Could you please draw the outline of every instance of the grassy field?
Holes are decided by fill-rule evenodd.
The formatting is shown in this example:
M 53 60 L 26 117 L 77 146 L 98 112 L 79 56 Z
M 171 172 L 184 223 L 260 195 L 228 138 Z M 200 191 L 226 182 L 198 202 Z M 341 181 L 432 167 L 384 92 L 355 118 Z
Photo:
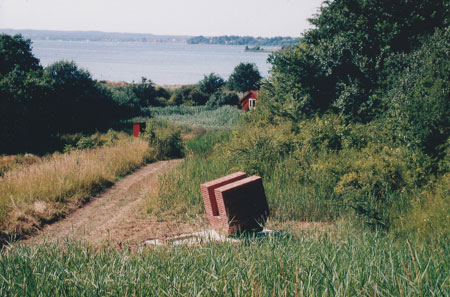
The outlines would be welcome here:
M 312 231 L 300 237 L 291 236 L 288 231 L 280 237 L 257 241 L 245 241 L 239 244 L 206 244 L 200 247 L 167 246 L 134 250 L 109 248 L 97 250 L 77 243 L 67 243 L 62 246 L 44 245 L 29 247 L 16 247 L 0 254 L 0 296 L 7 296 L 450 296 L 449 256 L 449 245 L 443 243 L 438 247 L 431 248 L 406 241 L 396 241 L 384 234 L 371 231 L 356 230 L 339 224 L 329 232 Z
M 66 154 L 56 153 L 34 164 L 20 166 L 6 172 L 0 179 L 0 229 L 3 234 L 3 238 L 10 236 L 20 236 L 31 232 L 44 223 L 50 221 L 78 205 L 110 184 L 120 177 L 126 174 L 145 163 L 151 157 L 148 143 L 142 140 L 125 139 L 109 146 L 98 147 L 93 149 L 73 150 Z
M 226 105 L 216 109 L 205 106 L 184 106 L 162 107 L 153 107 L 149 109 L 151 117 L 158 119 L 164 120 L 181 125 L 204 128 L 225 129 L 234 127 L 238 122 L 241 116 L 241 111 L 231 106 Z
M 282 236 L 255 241 L 245 240 L 241 243 L 206 243 L 200 246 L 116 247 L 106 245 L 100 248 L 72 241 L 50 244 L 5 246 L 0 254 L 0 296 L 450 296 L 450 258 L 447 232 L 434 236 L 417 237 L 415 230 L 423 224 L 402 234 L 371 227 L 342 204 L 338 195 L 328 195 L 335 189 L 337 169 L 363 157 L 364 152 L 349 151 L 344 154 L 319 148 L 311 148 L 314 138 L 298 139 L 289 134 L 289 129 L 267 126 L 263 131 L 219 129 L 223 120 L 218 117 L 216 124 L 200 125 L 195 137 L 184 137 L 185 162 L 161 178 L 158 191 L 147 194 L 147 211 L 162 218 L 193 218 L 204 212 L 198 184 L 238 170 L 262 175 L 271 211 L 271 221 L 281 228 Z M 6 179 L 17 189 L 35 190 L 32 195 L 17 196 L 11 205 L 6 198 L 18 195 L 10 191 L 0 199 L 9 211 L 27 218 L 43 205 L 56 205 L 60 202 L 83 199 L 133 168 L 149 157 L 148 142 L 133 140 L 112 146 L 54 155 L 29 166 L 10 169 L 0 181 L 0 189 L 11 190 L 12 186 L 1 188 Z M 219 110 L 180 107 L 160 109 L 156 119 L 180 119 L 174 127 L 163 121 L 152 122 L 153 127 L 162 133 L 153 135 L 157 144 L 173 134 L 163 132 L 185 130 L 204 112 L 210 114 Z M 291 220 L 335 221 L 330 227 L 304 230 L 293 229 L 282 222 Z M 446 213 L 445 197 L 433 207 L 442 209 L 443 216 L 429 221 L 442 230 Z M 435 195 L 445 196 L 449 185 L 443 180 Z M 398 224 L 409 226 L 406 217 Z M 11 226 L 11 219 L 5 220 L 4 226 Z M 78 184 L 65 182 L 75 180 L 79 176 Z M 286 154 L 293 146 L 295 154 Z M 89 183 L 83 177 L 88 177 Z

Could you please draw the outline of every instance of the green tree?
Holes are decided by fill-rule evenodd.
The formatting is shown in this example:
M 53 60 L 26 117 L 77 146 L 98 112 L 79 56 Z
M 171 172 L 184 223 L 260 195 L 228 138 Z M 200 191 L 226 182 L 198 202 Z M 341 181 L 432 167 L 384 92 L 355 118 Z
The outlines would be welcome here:
M 195 105 L 204 105 L 207 101 L 209 97 L 208 95 L 204 93 L 199 89 L 198 85 L 185 85 L 181 87 L 174 90 L 174 92 L 169 101 L 169 103 L 175 105 L 179 105 L 183 104 L 192 106 Z
M 139 106 L 140 108 L 152 106 L 160 106 L 159 102 L 156 101 L 156 97 L 157 95 L 154 83 L 149 79 L 142 77 L 140 83 L 134 83 L 130 86 L 133 91 L 135 95 L 139 100 Z
M 39 60 L 33 56 L 31 49 L 31 42 L 29 39 L 25 39 L 20 35 L 11 36 L 6 34 L 0 34 L 0 76 L 4 76 L 9 72 L 15 69 L 21 71 L 27 72 L 31 70 L 36 70 L 41 68 L 39 64 Z
M 53 120 L 58 128 L 58 132 L 70 133 L 82 131 L 90 131 L 98 129 L 106 128 L 114 116 L 115 108 L 113 101 L 111 99 L 111 93 L 94 80 L 88 71 L 80 68 L 72 61 L 58 61 L 45 68 L 45 75 L 51 79 L 51 85 L 53 92 L 54 103 L 52 104 L 53 116 Z
M 213 94 L 207 102 L 206 105 L 210 107 L 216 107 L 224 105 L 239 106 L 240 106 L 240 104 L 239 97 L 234 93 L 222 93 L 218 92 L 218 93 Z
M 199 87 L 200 91 L 209 95 L 211 95 L 220 90 L 225 84 L 225 82 L 223 78 L 214 73 L 211 73 L 207 76 L 206 74 L 204 77 L 199 83 Z
M 235 67 L 234 70 L 230 76 L 228 82 L 228 87 L 232 90 L 244 92 L 251 90 L 259 89 L 260 83 L 262 78 L 258 70 L 256 65 L 253 63 L 241 63 Z
M 52 91 L 49 80 L 42 76 L 41 70 L 25 72 L 17 70 L 13 70 L 3 77 L 0 81 L 0 153 L 33 152 L 41 152 L 50 146 L 51 138 L 54 127 L 51 123 L 51 118 L 52 114 L 49 108 L 52 100 Z
M 271 56 L 269 60 L 272 64 L 271 94 L 277 94 L 279 113 L 284 113 L 288 107 L 298 111 L 287 111 L 292 115 L 304 115 L 308 116 L 317 112 L 324 112 L 331 109 L 356 120 L 366 121 L 373 118 L 380 103 L 379 97 L 392 83 L 387 78 L 399 69 L 388 63 L 389 57 L 398 53 L 408 53 L 419 47 L 423 37 L 432 34 L 436 28 L 443 28 L 449 25 L 449 1 L 437 0 L 411 1 L 407 0 L 393 1 L 357 0 L 336 0 L 325 2 L 317 16 L 311 20 L 314 28 L 306 33 L 303 42 L 294 49 L 281 51 Z
M 450 59 L 448 52 L 450 45 L 450 28 L 439 30 L 431 37 L 426 39 L 422 47 L 408 55 L 401 54 L 396 57 L 408 66 L 401 72 L 393 77 L 394 84 L 392 88 L 383 99 L 388 110 L 387 115 L 393 129 L 393 133 L 398 139 L 409 147 L 420 149 L 428 154 L 439 157 L 443 153 L 450 134 Z

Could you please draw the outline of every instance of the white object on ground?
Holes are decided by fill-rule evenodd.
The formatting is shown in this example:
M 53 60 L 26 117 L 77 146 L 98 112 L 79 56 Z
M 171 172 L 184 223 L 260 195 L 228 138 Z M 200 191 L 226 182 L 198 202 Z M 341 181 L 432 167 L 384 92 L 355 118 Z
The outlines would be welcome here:
M 150 239 L 145 241 L 143 245 L 163 245 L 167 244 L 176 245 L 181 245 L 185 244 L 189 245 L 194 244 L 200 244 L 213 241 L 218 242 L 226 242 L 237 243 L 241 242 L 244 238 L 233 238 L 222 235 L 215 230 L 206 230 L 204 231 L 179 235 L 175 236 L 161 239 Z M 279 236 L 281 233 L 271 230 L 265 229 L 262 231 L 245 238 L 253 239 L 257 239 L 266 238 L 270 236 Z

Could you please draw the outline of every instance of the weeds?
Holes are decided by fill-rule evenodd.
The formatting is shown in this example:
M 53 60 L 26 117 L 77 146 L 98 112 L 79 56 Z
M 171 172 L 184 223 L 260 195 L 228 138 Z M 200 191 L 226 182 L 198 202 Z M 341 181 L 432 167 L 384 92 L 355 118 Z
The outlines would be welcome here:
M 44 245 L 29 247 L 17 247 L 0 254 L 0 295 L 7 296 L 166 296 L 377 296 L 448 296 L 450 279 L 448 273 L 450 266 L 449 257 L 445 257 L 450 251 L 448 245 L 443 242 L 434 249 L 424 246 L 417 246 L 409 242 L 396 242 L 384 234 L 364 231 L 348 233 L 334 229 L 331 233 L 307 234 L 299 238 L 285 234 L 281 237 L 257 241 L 247 241 L 240 244 L 224 243 L 210 243 L 198 248 L 175 246 L 142 249 L 136 250 L 105 248 L 98 250 L 76 243 L 64 243 L 63 247 Z

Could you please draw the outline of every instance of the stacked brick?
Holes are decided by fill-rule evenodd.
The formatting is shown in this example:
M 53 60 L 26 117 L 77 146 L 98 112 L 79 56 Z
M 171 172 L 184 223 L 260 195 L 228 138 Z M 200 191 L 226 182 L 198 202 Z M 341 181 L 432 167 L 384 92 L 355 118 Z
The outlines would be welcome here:
M 261 177 L 257 176 L 252 176 L 248 177 L 246 173 L 242 172 L 237 172 L 206 183 L 200 186 L 208 220 L 213 228 L 223 233 L 232 234 L 247 232 L 261 231 L 266 221 L 269 214 L 269 210 L 263 186 Z

